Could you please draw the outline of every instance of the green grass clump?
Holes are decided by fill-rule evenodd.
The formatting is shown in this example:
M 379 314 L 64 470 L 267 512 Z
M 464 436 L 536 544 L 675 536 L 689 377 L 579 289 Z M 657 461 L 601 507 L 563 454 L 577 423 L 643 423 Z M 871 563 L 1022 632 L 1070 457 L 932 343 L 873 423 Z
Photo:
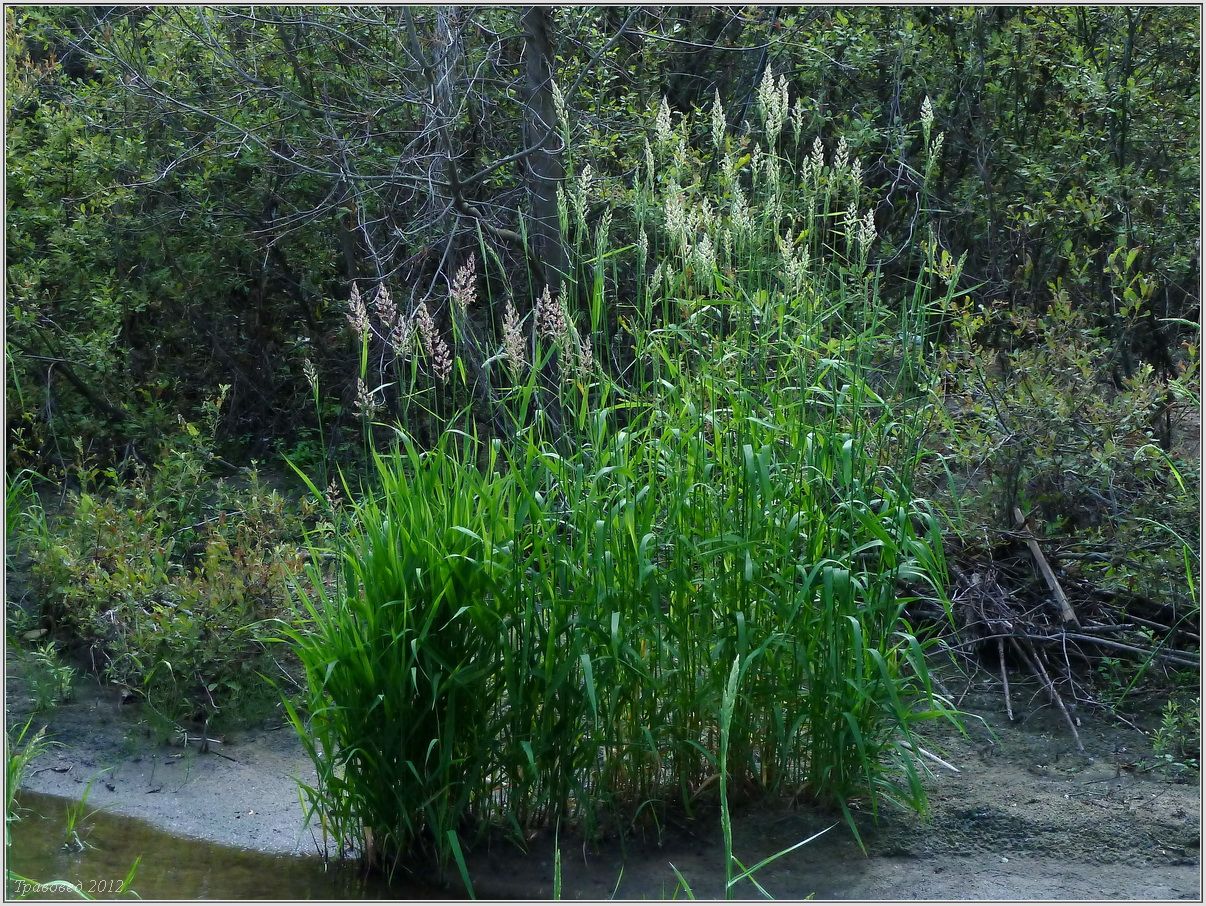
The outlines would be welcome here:
M 5 743 L 6 775 L 5 782 L 5 848 L 11 843 L 10 825 L 20 819 L 16 802 L 17 793 L 20 789 L 30 764 L 54 745 L 46 736 L 45 726 L 30 734 L 33 721 L 32 716 L 17 731 L 15 737 L 6 732 Z
M 930 685 L 925 650 L 904 619 L 908 588 L 928 587 L 941 600 L 945 568 L 937 525 L 911 491 L 930 399 L 924 357 L 931 306 L 929 282 L 918 281 L 899 305 L 887 305 L 870 254 L 875 225 L 861 210 L 856 166 L 763 153 L 750 179 L 730 154 L 710 181 L 680 143 L 671 163 L 642 173 L 631 195 L 638 241 L 612 251 L 606 217 L 592 238 L 579 214 L 586 201 L 571 197 L 563 226 L 579 262 L 562 294 L 536 300 L 531 334 L 511 310 L 503 332 L 503 371 L 488 421 L 455 414 L 425 448 L 400 427 L 365 490 L 341 517 L 334 579 L 323 571 L 326 552 L 314 551 L 305 603 L 309 621 L 285 631 L 307 671 L 308 698 L 293 716 L 319 775 L 304 791 L 334 841 L 389 863 L 419 847 L 459 866 L 460 839 L 494 826 L 522 835 L 534 827 L 570 820 L 588 831 L 694 806 L 704 797 L 801 796 L 848 809 L 859 798 L 875 813 L 884 800 L 926 808 L 913 732 L 919 721 L 952 714 Z M 403 392 L 421 400 L 454 400 L 457 389 L 429 359 L 433 391 L 416 389 L 421 370 L 412 362 Z M 609 298 L 627 278 L 614 272 L 619 257 L 636 249 L 636 294 L 627 303 Z M 357 328 L 362 382 L 370 334 Z M 757 212 L 737 196 L 767 200 Z M 729 678 L 740 663 L 740 697 Z
M 421 840 L 441 853 L 449 834 L 493 823 L 524 830 L 563 815 L 586 822 L 677 801 L 688 809 L 716 770 L 727 663 L 744 662 L 743 695 L 733 703 L 727 755 L 731 790 L 806 793 L 844 807 L 850 797 L 863 794 L 874 808 L 883 796 L 922 809 L 925 797 L 911 750 L 912 725 L 944 711 L 928 684 L 923 645 L 902 624 L 901 579 L 939 581 L 941 550 L 935 527 L 899 487 L 899 475 L 868 454 L 868 428 L 805 418 L 815 399 L 784 394 L 776 408 L 703 413 L 688 401 L 628 418 L 625 429 L 615 431 L 616 411 L 596 412 L 594 436 L 569 457 L 536 442 L 511 451 L 450 433 L 425 453 L 408 440 L 376 461 L 380 490 L 354 506 L 342 537 L 340 582 L 330 590 L 315 566 L 309 624 L 289 633 L 310 681 L 309 723 L 296 719 L 318 768 L 319 782 L 308 791 L 335 838 L 397 855 Z M 893 430 L 881 417 L 876 423 L 885 441 Z

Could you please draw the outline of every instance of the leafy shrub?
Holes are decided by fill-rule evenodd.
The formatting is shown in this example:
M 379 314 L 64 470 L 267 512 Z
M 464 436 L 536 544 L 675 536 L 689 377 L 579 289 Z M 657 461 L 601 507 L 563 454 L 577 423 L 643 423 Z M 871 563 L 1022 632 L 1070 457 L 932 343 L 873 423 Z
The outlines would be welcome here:
M 150 704 L 176 719 L 214 715 L 236 702 L 258 682 L 256 671 L 267 666 L 259 625 L 282 614 L 287 601 L 284 584 L 292 569 L 299 568 L 300 523 L 278 492 L 267 489 L 253 468 L 237 486 L 210 478 L 204 457 L 180 443 L 182 448 L 150 469 L 137 467 L 133 479 L 106 487 L 96 480 L 69 494 L 63 511 L 47 516 L 30 573 L 44 619 L 64 637 L 85 647 L 87 660 L 107 679 L 142 693 Z
M 1148 365 L 1117 381 L 1115 331 L 1072 306 L 1058 286 L 1044 315 L 974 305 L 966 297 L 951 306 L 953 341 L 941 351 L 938 367 L 945 375 L 945 403 L 930 440 L 958 482 L 943 489 L 957 528 L 971 539 L 1012 526 L 1012 506 L 1037 514 L 1047 534 L 1068 542 L 1061 554 L 1097 584 L 1174 604 L 1193 605 L 1197 557 L 1199 467 L 1181 446 L 1162 450 L 1161 426 L 1186 393 L 1195 407 L 1196 348 L 1192 348 L 1179 378 L 1166 383 Z M 1005 337 L 989 345 L 982 339 L 997 330 Z

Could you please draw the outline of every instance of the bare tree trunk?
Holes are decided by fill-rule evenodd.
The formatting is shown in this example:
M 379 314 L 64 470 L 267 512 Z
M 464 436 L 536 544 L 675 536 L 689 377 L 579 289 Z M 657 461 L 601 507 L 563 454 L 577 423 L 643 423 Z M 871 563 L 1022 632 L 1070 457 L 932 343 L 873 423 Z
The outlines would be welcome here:
M 526 176 L 529 199 L 528 229 L 534 258 L 543 273 L 537 275 L 540 283 L 548 285 L 554 294 L 559 290 L 568 268 L 559 222 L 556 194 L 557 188 L 565 177 L 561 154 L 561 135 L 553 127 L 555 116 L 552 89 L 552 66 L 553 58 L 551 9 L 544 7 L 530 7 L 523 13 L 522 24 L 525 39 L 524 56 L 527 101 L 525 123 L 525 143 L 528 147 L 539 144 L 539 148 L 527 158 Z

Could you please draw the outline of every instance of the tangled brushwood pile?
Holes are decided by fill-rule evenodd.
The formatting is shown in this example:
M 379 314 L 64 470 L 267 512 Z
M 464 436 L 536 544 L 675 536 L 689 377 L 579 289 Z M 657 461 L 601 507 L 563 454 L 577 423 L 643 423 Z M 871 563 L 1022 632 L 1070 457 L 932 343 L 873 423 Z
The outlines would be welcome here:
M 1007 713 L 1014 719 L 1009 679 L 1011 669 L 1033 676 L 1065 720 L 1079 751 L 1083 749 L 1075 721 L 1066 703 L 1103 704 L 1094 682 L 1120 661 L 1130 661 L 1135 668 L 1131 685 L 1151 668 L 1200 670 L 1199 608 L 1156 602 L 1140 595 L 1104 590 L 1088 580 L 1057 574 L 1029 531 L 1023 525 L 992 550 L 950 552 L 950 597 L 954 621 L 952 650 L 1000 676 Z

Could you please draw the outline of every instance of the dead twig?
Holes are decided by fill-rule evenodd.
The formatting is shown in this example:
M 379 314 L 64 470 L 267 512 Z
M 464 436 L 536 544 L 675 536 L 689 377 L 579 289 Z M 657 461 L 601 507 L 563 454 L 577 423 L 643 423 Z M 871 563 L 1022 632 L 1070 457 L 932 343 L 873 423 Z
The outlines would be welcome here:
M 1012 723 L 1014 716 L 1011 701 L 1010 691 L 1004 655 L 1004 642 L 1002 638 L 997 638 L 997 644 L 1001 677 L 1004 690 L 1004 696 L 1008 718 Z
M 1062 699 L 1033 648 L 1029 640 L 1025 640 L 1025 647 L 1014 637 L 1011 641 L 1026 662 L 1030 665 L 1036 676 L 1044 686 L 1051 700 L 1057 705 L 1070 729 L 1075 741 L 1078 753 L 1084 754 L 1085 750 L 1075 724 Z M 1025 648 L 1030 648 L 1029 654 Z

